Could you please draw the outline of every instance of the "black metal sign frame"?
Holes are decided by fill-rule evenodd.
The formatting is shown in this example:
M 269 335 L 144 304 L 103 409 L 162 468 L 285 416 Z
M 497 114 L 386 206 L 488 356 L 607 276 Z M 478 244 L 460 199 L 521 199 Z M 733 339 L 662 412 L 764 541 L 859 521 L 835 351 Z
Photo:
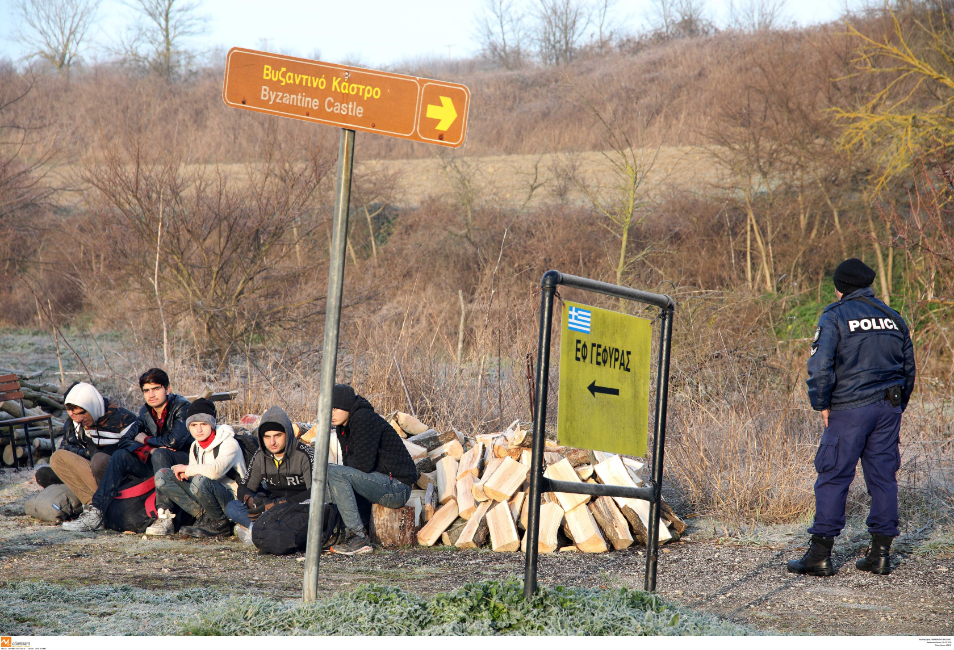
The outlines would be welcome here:
M 655 592 L 657 567 L 659 520 L 664 453 L 672 327 L 675 302 L 670 296 L 642 291 L 550 270 L 543 277 L 541 286 L 542 290 L 531 467 L 524 592 L 528 599 L 533 597 L 537 586 L 537 569 L 541 496 L 544 491 L 642 499 L 650 501 L 650 514 L 647 535 L 647 554 L 644 585 L 646 591 Z M 543 476 L 543 460 L 554 297 L 558 284 L 659 307 L 661 324 L 658 362 L 652 476 L 649 486 L 639 488 L 553 480 Z

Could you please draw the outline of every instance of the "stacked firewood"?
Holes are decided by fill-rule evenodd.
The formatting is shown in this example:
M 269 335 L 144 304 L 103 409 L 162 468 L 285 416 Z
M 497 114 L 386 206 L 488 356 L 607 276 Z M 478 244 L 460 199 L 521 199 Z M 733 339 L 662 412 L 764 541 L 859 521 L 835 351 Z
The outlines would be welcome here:
M 477 548 L 487 545 L 496 552 L 526 550 L 526 532 L 529 507 L 529 476 L 531 457 L 529 428 L 515 422 L 504 432 L 469 437 L 455 430 L 441 434 L 406 414 L 397 413 L 391 424 L 402 437 L 422 476 L 403 509 L 390 509 L 375 504 L 372 508 L 371 540 L 383 546 L 419 545 L 432 546 L 439 543 L 460 548 Z M 635 543 L 646 545 L 651 503 L 640 499 L 561 493 L 542 494 L 538 552 L 575 551 L 594 553 L 625 549 Z M 641 487 L 643 464 L 636 460 L 602 452 L 563 447 L 547 440 L 544 456 L 545 476 L 557 480 Z M 677 539 L 685 529 L 685 523 L 663 501 L 659 531 L 660 544 Z
M 60 435 L 66 416 L 61 387 L 55 384 L 29 380 L 21 377 L 19 381 L 23 395 L 21 410 L 19 399 L 0 403 L 0 423 L 17 418 L 40 415 L 52 415 L 52 425 L 55 437 Z M 45 462 L 52 453 L 54 445 L 49 438 L 49 430 L 46 421 L 30 423 L 30 442 L 34 449 L 33 454 L 35 463 Z M 10 439 L 5 435 L 1 458 L 4 465 L 13 466 L 16 458 L 22 463 L 27 456 L 25 435 L 22 425 L 14 428 L 15 444 L 10 444 Z M 0 368 L 0 373 L 17 374 Z M 4 427 L 0 431 L 6 434 L 10 430 Z M 59 444 L 58 438 L 54 444 Z

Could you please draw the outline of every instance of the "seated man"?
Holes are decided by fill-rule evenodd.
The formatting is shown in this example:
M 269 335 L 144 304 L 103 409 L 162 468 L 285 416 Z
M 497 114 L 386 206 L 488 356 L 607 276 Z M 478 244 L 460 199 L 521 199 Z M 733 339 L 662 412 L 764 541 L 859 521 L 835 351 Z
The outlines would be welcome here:
M 337 507 L 346 529 L 343 541 L 332 546 L 331 551 L 347 555 L 370 552 L 372 548 L 365 532 L 354 494 L 358 494 L 370 501 L 391 508 L 401 508 L 408 500 L 412 487 L 419 478 L 418 470 L 402 440 L 391 426 L 377 413 L 366 399 L 357 395 L 351 385 L 339 384 L 334 387 L 332 398 L 332 423 L 335 427 L 342 452 L 342 465 L 328 465 L 328 482 L 329 498 Z
M 188 456 L 188 464 L 177 464 L 170 468 L 159 469 L 155 477 L 159 518 L 146 532 L 155 535 L 169 535 L 174 532 L 173 517 L 169 511 L 172 502 L 196 518 L 195 525 L 182 528 L 179 533 L 194 537 L 210 537 L 232 535 L 232 526 L 225 514 L 226 505 L 236 498 L 237 482 L 247 474 L 243 453 L 232 428 L 227 425 L 216 426 L 216 411 L 214 403 L 205 399 L 197 399 L 188 409 L 186 423 L 194 441 Z
M 139 383 L 145 403 L 139 410 L 139 431 L 134 441 L 149 447 L 150 461 L 156 473 L 161 469 L 188 462 L 188 452 L 193 440 L 185 421 L 190 402 L 182 396 L 169 392 L 170 381 L 166 372 L 158 368 L 151 368 L 139 377 Z
M 227 518 L 236 523 L 236 534 L 243 542 L 251 544 L 251 523 L 263 512 L 278 502 L 304 502 L 310 498 L 311 479 L 314 451 L 311 446 L 298 440 L 294 435 L 292 424 L 284 410 L 276 406 L 268 409 L 262 417 L 258 428 L 259 448 L 250 461 L 247 474 L 238 486 L 237 499 L 228 504 L 226 511 Z
M 81 382 L 74 385 L 65 396 L 65 407 L 71 419 L 64 424 L 63 437 L 59 447 L 51 456 L 50 468 L 58 481 L 64 482 L 85 506 L 89 504 L 103 476 L 110 458 L 119 448 L 118 444 L 124 436 L 137 434 L 138 424 L 133 413 L 110 402 L 91 384 Z
M 62 525 L 65 530 L 84 532 L 99 529 L 102 525 L 102 518 L 122 484 L 129 477 L 146 479 L 161 469 L 188 462 L 187 452 L 192 441 L 184 422 L 189 402 L 180 396 L 170 393 L 168 375 L 163 371 L 154 367 L 140 377 L 139 382 L 146 403 L 141 409 L 137 428 L 120 439 L 106 466 L 101 479 L 91 498 L 91 506 L 79 519 Z

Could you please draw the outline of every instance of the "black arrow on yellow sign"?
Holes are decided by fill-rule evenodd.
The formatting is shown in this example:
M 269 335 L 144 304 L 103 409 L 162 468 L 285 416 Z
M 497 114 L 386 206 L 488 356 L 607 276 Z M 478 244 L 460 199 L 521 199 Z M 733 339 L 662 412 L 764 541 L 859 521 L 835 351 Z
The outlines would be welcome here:
M 597 386 L 595 380 L 587 387 L 595 399 L 597 393 L 602 393 L 604 394 L 618 396 L 620 391 L 618 389 L 600 386 Z

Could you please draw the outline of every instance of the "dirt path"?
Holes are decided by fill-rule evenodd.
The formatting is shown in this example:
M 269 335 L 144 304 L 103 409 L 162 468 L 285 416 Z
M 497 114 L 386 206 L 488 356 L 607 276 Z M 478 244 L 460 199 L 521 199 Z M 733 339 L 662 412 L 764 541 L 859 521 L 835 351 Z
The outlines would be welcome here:
M 769 632 L 820 635 L 916 635 L 951 636 L 954 632 L 954 553 L 899 554 L 900 564 L 890 577 L 875 576 L 853 569 L 857 548 L 844 546 L 835 561 L 840 573 L 828 579 L 793 576 L 785 571 L 785 561 L 801 554 L 796 548 L 727 545 L 708 540 L 684 541 L 664 547 L 660 556 L 657 592 L 668 600 Z M 38 489 L 28 472 L 0 471 L 0 565 L 3 581 L 44 580 L 70 586 L 125 584 L 148 589 L 211 587 L 226 593 L 299 598 L 304 564 L 302 556 L 263 556 L 235 540 L 194 541 L 176 538 L 150 539 L 119 533 L 73 534 L 53 525 L 36 522 L 23 514 L 22 501 Z M 377 551 L 373 554 L 351 558 L 334 555 L 322 555 L 319 586 L 322 591 L 348 590 L 368 582 L 393 585 L 423 595 L 454 589 L 467 581 L 523 577 L 523 555 L 518 553 L 468 552 L 439 548 Z M 540 583 L 595 587 L 642 587 L 645 556 L 640 550 L 593 555 L 565 553 L 540 557 L 539 575 Z

